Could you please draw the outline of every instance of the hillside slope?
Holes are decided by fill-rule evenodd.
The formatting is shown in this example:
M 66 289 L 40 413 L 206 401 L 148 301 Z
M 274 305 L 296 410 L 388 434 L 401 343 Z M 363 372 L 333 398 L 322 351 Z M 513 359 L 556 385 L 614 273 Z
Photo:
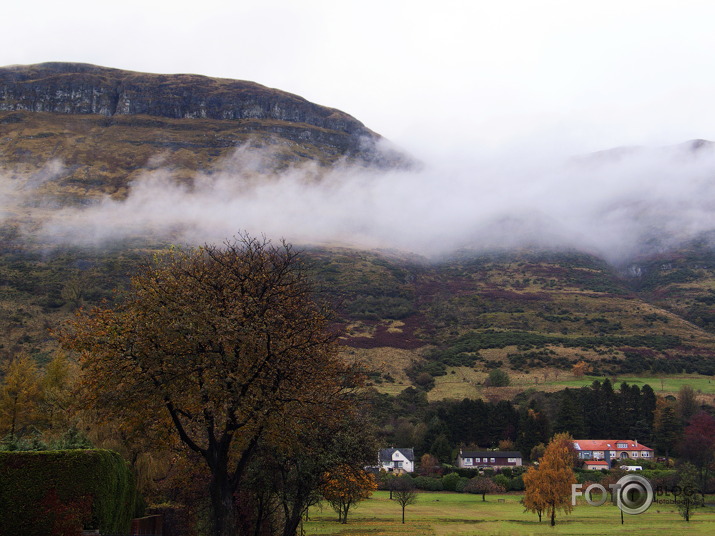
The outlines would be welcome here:
M 51 332 L 79 307 L 112 300 L 145 258 L 171 243 L 168 237 L 129 237 L 97 248 L 47 242 L 33 231 L 47 215 L 70 205 L 82 207 L 104 197 L 125 198 L 137 177 L 156 168 L 170 170 L 172 179 L 190 186 L 198 173 L 209 173 L 239 147 L 270 149 L 270 159 L 259 164 L 277 169 L 308 162 L 324 170 L 346 162 L 361 166 L 407 166 L 410 158 L 393 150 L 385 150 L 381 138 L 348 115 L 257 84 L 187 75 L 150 75 L 76 64 L 44 64 L 0 69 L 0 251 L 0 362 L 26 352 L 44 364 L 57 348 Z M 396 392 L 412 384 L 429 391 L 434 398 L 484 395 L 481 387 L 490 370 L 499 367 L 534 384 L 570 371 L 576 362 L 584 362 L 598 375 L 696 373 L 715 376 L 715 254 L 709 240 L 632 261 L 628 266 L 615 267 L 590 254 L 572 250 L 522 250 L 496 253 L 464 251 L 436 260 L 400 252 L 302 245 L 320 289 L 333 300 L 346 333 L 343 342 L 346 356 L 365 360 L 377 370 L 370 380 L 386 392 Z M 22 203 L 7 201 L 20 196 Z

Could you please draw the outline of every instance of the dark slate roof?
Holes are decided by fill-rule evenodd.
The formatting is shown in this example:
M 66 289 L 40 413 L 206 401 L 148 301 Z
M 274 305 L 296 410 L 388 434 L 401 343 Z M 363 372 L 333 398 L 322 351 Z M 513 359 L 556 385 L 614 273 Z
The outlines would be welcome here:
M 464 451 L 459 454 L 463 458 L 471 458 L 478 457 L 482 458 L 486 457 L 491 458 L 523 458 L 521 452 L 511 451 Z
M 384 449 L 380 449 L 379 454 L 379 462 L 387 462 L 392 461 L 392 456 L 395 451 L 399 451 L 410 461 L 414 461 L 414 448 L 388 448 Z

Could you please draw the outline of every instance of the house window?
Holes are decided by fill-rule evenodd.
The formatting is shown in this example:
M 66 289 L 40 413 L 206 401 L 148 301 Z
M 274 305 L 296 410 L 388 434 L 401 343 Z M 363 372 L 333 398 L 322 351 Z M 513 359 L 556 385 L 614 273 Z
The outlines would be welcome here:
M 641 454 L 642 457 L 650 457 L 650 452 L 648 451 L 643 451 Z
M 626 443 L 617 443 L 617 448 L 622 449 L 626 449 L 628 448 L 628 444 Z
M 513 458 L 508 458 L 508 463 L 517 463 L 517 458 L 511 457 Z
M 464 458 L 463 460 L 463 464 L 466 466 L 472 466 L 473 464 L 473 459 L 471 458 Z M 478 462 L 478 459 L 477 460 Z
M 480 463 L 481 462 L 481 458 L 477 457 L 478 458 L 475 458 L 476 463 Z
M 490 458 L 490 463 L 495 463 L 495 458 Z
M 617 457 L 617 453 L 614 451 L 610 451 L 610 456 L 611 458 L 615 458 Z
M 587 460 L 590 459 L 591 459 L 591 452 L 589 451 L 587 452 L 582 452 L 582 458 Z
M 401 461 L 396 461 L 395 463 L 395 467 L 400 468 L 404 467 L 403 466 L 403 462 Z
M 632 458 L 633 457 L 637 457 L 639 456 L 639 452 L 635 451 L 631 453 Z

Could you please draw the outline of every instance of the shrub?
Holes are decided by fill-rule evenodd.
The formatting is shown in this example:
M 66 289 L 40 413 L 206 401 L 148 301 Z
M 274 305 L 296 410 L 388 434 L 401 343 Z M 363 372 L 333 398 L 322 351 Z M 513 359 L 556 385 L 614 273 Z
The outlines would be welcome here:
M 468 484 L 470 480 L 469 478 L 463 477 L 459 477 L 459 479 L 455 487 L 455 491 L 461 493 L 465 492 L 465 488 Z
M 472 478 L 476 476 L 479 476 L 479 470 L 474 468 L 457 468 L 456 471 L 458 473 L 460 477 L 464 477 L 468 479 Z
M 427 477 L 423 476 L 419 476 L 414 479 L 414 483 L 417 488 L 421 490 L 430 491 L 443 491 L 443 485 L 441 479 L 437 478 Z
M 510 481 L 509 487 L 507 489 L 510 491 L 522 491 L 526 488 L 525 487 L 522 476 L 521 475 L 513 478 Z
M 78 533 L 84 527 L 100 529 L 102 533 L 127 533 L 134 515 L 137 498 L 133 475 L 122 458 L 117 453 L 105 450 L 65 450 L 61 451 L 0 452 L 0 520 L 13 520 L 12 533 L 27 536 L 45 536 L 52 534 Z
M 456 488 L 461 478 L 458 473 L 454 472 L 446 475 L 442 477 L 442 486 L 445 491 L 456 491 Z
M 508 374 L 504 371 L 498 368 L 491 371 L 488 376 L 487 381 L 488 385 L 494 387 L 502 387 L 510 385 L 510 379 Z
M 492 481 L 500 487 L 504 489 L 504 490 L 508 490 L 510 486 L 511 480 L 510 478 L 506 476 L 501 474 L 498 474 L 493 477 L 492 476 Z

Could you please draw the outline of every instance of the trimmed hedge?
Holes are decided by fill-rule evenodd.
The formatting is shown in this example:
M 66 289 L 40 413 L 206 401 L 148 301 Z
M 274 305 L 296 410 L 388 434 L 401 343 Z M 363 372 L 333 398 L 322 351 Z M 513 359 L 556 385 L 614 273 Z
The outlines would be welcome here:
M 120 455 L 111 450 L 75 450 L 23 452 L 0 452 L 0 521 L 0 536 L 20 535 L 25 536 L 39 536 L 75 534 L 83 528 L 99 529 L 103 533 L 128 533 L 137 503 L 137 495 L 133 475 Z

